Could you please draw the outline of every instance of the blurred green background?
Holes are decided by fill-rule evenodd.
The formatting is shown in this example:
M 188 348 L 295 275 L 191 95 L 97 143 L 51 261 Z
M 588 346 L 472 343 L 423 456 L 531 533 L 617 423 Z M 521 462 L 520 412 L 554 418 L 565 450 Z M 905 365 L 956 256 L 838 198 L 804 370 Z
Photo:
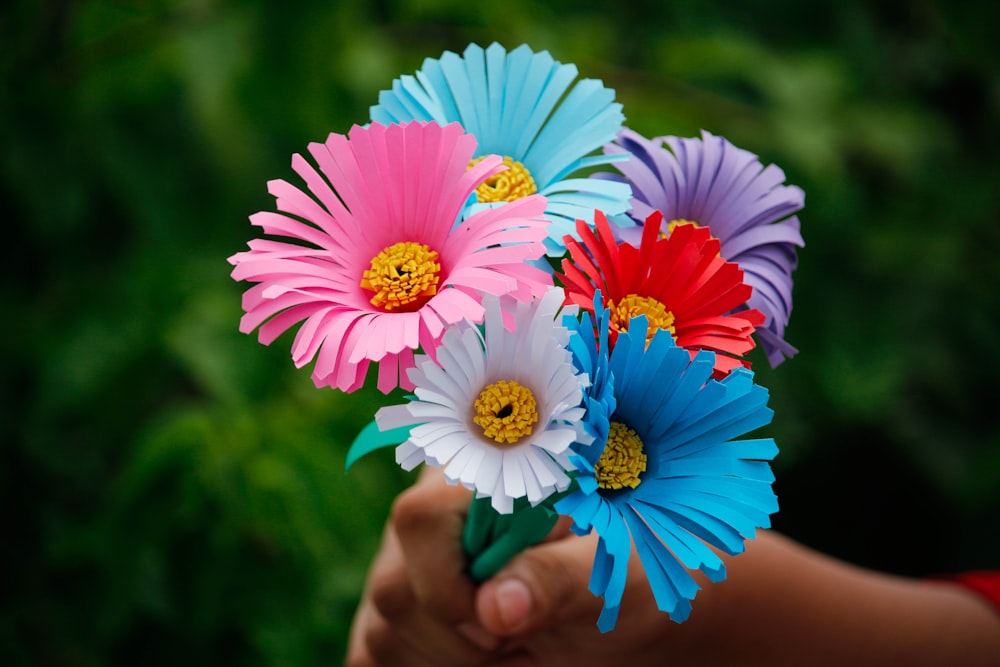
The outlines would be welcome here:
M 493 41 L 545 50 L 616 89 L 632 127 L 645 134 L 695 134 L 704 127 L 780 165 L 807 193 L 794 315 L 787 335 L 802 354 L 773 372 L 756 356 L 759 381 L 771 389 L 779 446 L 776 527 L 808 544 L 860 564 L 911 575 L 1000 565 L 1000 430 L 997 426 L 1000 206 L 1000 61 L 998 4 L 981 2 L 632 2 L 510 0 L 502 4 L 433 0 L 274 3 L 224 0 L 79 1 L 9 2 L 0 12 L 0 197 L 4 218 L 2 395 L 0 661 L 3 665 L 324 665 L 341 663 L 348 625 L 390 501 L 410 481 L 383 452 L 343 473 L 346 445 L 384 399 L 370 390 L 351 396 L 319 389 L 289 362 L 289 335 L 267 348 L 237 332 L 242 286 L 230 281 L 227 259 L 254 235 L 246 216 L 273 206 L 264 184 L 271 178 L 292 178 L 290 154 L 367 118 L 367 109 L 398 74 L 415 72 L 424 57 Z

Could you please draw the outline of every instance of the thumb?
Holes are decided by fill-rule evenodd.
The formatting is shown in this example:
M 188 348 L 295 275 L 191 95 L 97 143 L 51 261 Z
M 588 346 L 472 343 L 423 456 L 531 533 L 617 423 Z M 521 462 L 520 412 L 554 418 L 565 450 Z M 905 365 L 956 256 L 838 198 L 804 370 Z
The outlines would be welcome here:
M 570 535 L 562 539 L 546 542 L 528 549 L 517 556 L 502 570 L 479 587 L 475 602 L 478 619 L 486 630 L 500 636 L 510 636 L 548 628 L 565 622 L 570 619 L 585 617 L 597 619 L 603 602 L 589 592 L 588 587 L 596 545 L 596 536 L 581 537 Z

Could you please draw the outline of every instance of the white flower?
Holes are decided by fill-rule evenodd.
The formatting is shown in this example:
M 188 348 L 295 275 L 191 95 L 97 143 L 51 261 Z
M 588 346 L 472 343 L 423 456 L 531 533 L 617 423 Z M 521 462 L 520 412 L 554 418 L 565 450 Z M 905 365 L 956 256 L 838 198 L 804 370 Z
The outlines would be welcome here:
M 575 442 L 589 444 L 591 439 L 583 427 L 582 389 L 588 382 L 586 374 L 578 374 L 567 346 L 569 331 L 556 322 L 564 296 L 561 289 L 554 288 L 532 303 L 512 303 L 509 312 L 502 311 L 499 299 L 485 299 L 486 318 L 483 331 L 468 323 L 449 328 L 435 352 L 436 360 L 420 354 L 408 375 L 415 387 L 413 399 L 404 404 L 384 407 L 375 416 L 381 430 L 413 425 L 408 439 L 397 447 L 396 460 L 404 469 L 411 470 L 422 462 L 443 468 L 446 479 L 453 484 L 461 483 L 481 497 L 490 496 L 492 506 L 500 513 L 511 513 L 515 499 L 525 497 L 534 505 L 569 486 L 570 446 Z

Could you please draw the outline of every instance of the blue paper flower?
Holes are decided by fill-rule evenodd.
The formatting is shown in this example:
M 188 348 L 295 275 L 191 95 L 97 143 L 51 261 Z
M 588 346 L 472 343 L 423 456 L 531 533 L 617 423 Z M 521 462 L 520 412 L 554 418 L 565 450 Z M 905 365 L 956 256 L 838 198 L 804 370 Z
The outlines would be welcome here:
M 595 324 L 590 311 L 584 311 L 578 316 L 574 313 L 564 315 L 563 324 L 571 333 L 568 345 L 575 367 L 589 378 L 589 383 L 583 390 L 583 404 L 585 408 L 584 426 L 593 439 L 588 445 L 590 449 L 597 448 L 597 457 L 607 441 L 611 415 L 616 408 L 616 404 L 608 354 L 601 352 L 609 349 L 609 334 L 608 309 L 601 309 L 601 294 L 598 290 L 595 296 L 595 311 L 601 315 Z M 596 489 L 596 483 L 585 477 L 578 477 L 577 481 L 589 490 Z M 579 459 L 582 444 L 578 443 L 574 446 L 573 460 Z M 579 461 L 585 468 L 589 465 L 585 457 Z
M 659 608 L 679 623 L 688 617 L 698 586 L 688 570 L 700 569 L 712 582 L 725 579 L 725 564 L 709 545 L 731 555 L 742 552 L 745 539 L 753 537 L 757 528 L 770 526 L 769 515 L 778 509 L 771 485 L 774 479 L 768 462 L 778 453 L 773 438 L 733 440 L 771 421 L 766 389 L 754 384 L 752 371 L 738 368 L 722 381 L 712 380 L 713 352 L 700 352 L 693 360 L 686 351 L 675 346 L 670 335 L 658 331 L 646 348 L 646 321 L 641 316 L 620 336 L 608 360 L 609 372 L 587 390 L 591 398 L 605 391 L 600 382 L 611 384 L 615 402 L 605 442 L 578 449 L 579 488 L 555 505 L 558 512 L 572 517 L 578 535 L 596 531 L 599 539 L 590 586 L 591 592 L 604 597 L 604 608 L 597 624 L 602 633 L 614 628 L 627 576 L 628 559 L 634 542 Z M 594 357 L 584 365 L 600 369 L 609 347 L 603 344 L 589 347 Z M 587 337 L 587 318 L 581 320 L 581 340 Z
M 580 170 L 627 159 L 626 155 L 590 154 L 615 137 L 624 120 L 620 104 L 614 102 L 614 92 L 595 79 L 577 80 L 577 67 L 555 61 L 547 51 L 536 53 L 524 44 L 509 53 L 496 42 L 486 49 L 472 43 L 461 56 L 447 51 L 438 60 L 427 58 L 415 76 L 402 76 L 379 95 L 379 103 L 371 108 L 371 120 L 385 124 L 414 120 L 458 122 L 478 140 L 477 158 L 492 154 L 502 155 L 510 168 L 480 188 L 470 212 L 537 192 L 549 199 L 546 215 L 552 222 L 547 246 L 551 255 L 562 255 L 564 234 L 573 234 L 576 218 L 592 221 L 595 208 L 613 217 L 628 210 L 631 191 L 626 183 L 584 178 Z

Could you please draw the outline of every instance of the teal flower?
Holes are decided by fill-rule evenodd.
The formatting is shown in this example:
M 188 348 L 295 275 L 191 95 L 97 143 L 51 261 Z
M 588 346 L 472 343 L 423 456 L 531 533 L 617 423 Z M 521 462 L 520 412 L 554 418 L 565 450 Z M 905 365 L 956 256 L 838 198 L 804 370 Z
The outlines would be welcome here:
M 625 183 L 585 178 L 581 172 L 587 168 L 628 159 L 628 155 L 607 155 L 594 152 L 615 137 L 624 120 L 620 104 L 614 102 L 614 92 L 595 79 L 577 80 L 577 67 L 556 61 L 546 52 L 533 53 L 525 44 L 509 53 L 496 42 L 486 49 L 472 43 L 461 56 L 447 51 L 438 59 L 426 59 L 414 76 L 402 76 L 379 95 L 379 103 L 371 108 L 371 120 L 385 124 L 415 120 L 459 123 L 479 142 L 475 158 L 500 154 L 509 168 L 480 186 L 467 214 L 538 192 L 547 198 L 546 216 L 551 222 L 546 244 L 551 256 L 563 254 L 563 235 L 575 233 L 575 219 L 592 221 L 595 208 L 613 217 L 629 210 L 630 187 Z
M 556 504 L 556 511 L 573 518 L 575 532 L 582 535 L 596 530 L 599 540 L 590 585 L 591 592 L 604 597 L 604 608 L 597 624 L 602 632 L 614 628 L 627 576 L 628 561 L 634 544 L 659 608 L 679 623 L 688 617 L 698 586 L 689 570 L 699 569 L 715 582 L 726 577 L 724 562 L 709 546 L 731 555 L 744 551 L 744 540 L 753 537 L 757 528 L 769 527 L 769 515 L 778 509 L 771 485 L 774 479 L 768 462 L 778 453 L 773 439 L 734 439 L 770 422 L 773 413 L 766 405 L 768 391 L 753 382 L 753 372 L 739 367 L 721 381 L 711 379 L 714 353 L 701 351 L 694 358 L 674 344 L 670 335 L 659 330 L 646 348 L 646 320 L 642 317 L 634 319 L 628 330 L 620 334 L 608 361 L 610 371 L 587 388 L 588 399 L 607 392 L 602 383 L 610 383 L 615 397 L 605 440 L 578 449 L 574 461 L 580 470 L 577 489 Z M 608 345 L 589 346 L 594 356 L 585 366 L 601 368 Z M 580 336 L 586 340 L 593 325 L 585 317 L 581 322 Z M 606 330 L 607 309 L 599 315 L 598 330 Z

